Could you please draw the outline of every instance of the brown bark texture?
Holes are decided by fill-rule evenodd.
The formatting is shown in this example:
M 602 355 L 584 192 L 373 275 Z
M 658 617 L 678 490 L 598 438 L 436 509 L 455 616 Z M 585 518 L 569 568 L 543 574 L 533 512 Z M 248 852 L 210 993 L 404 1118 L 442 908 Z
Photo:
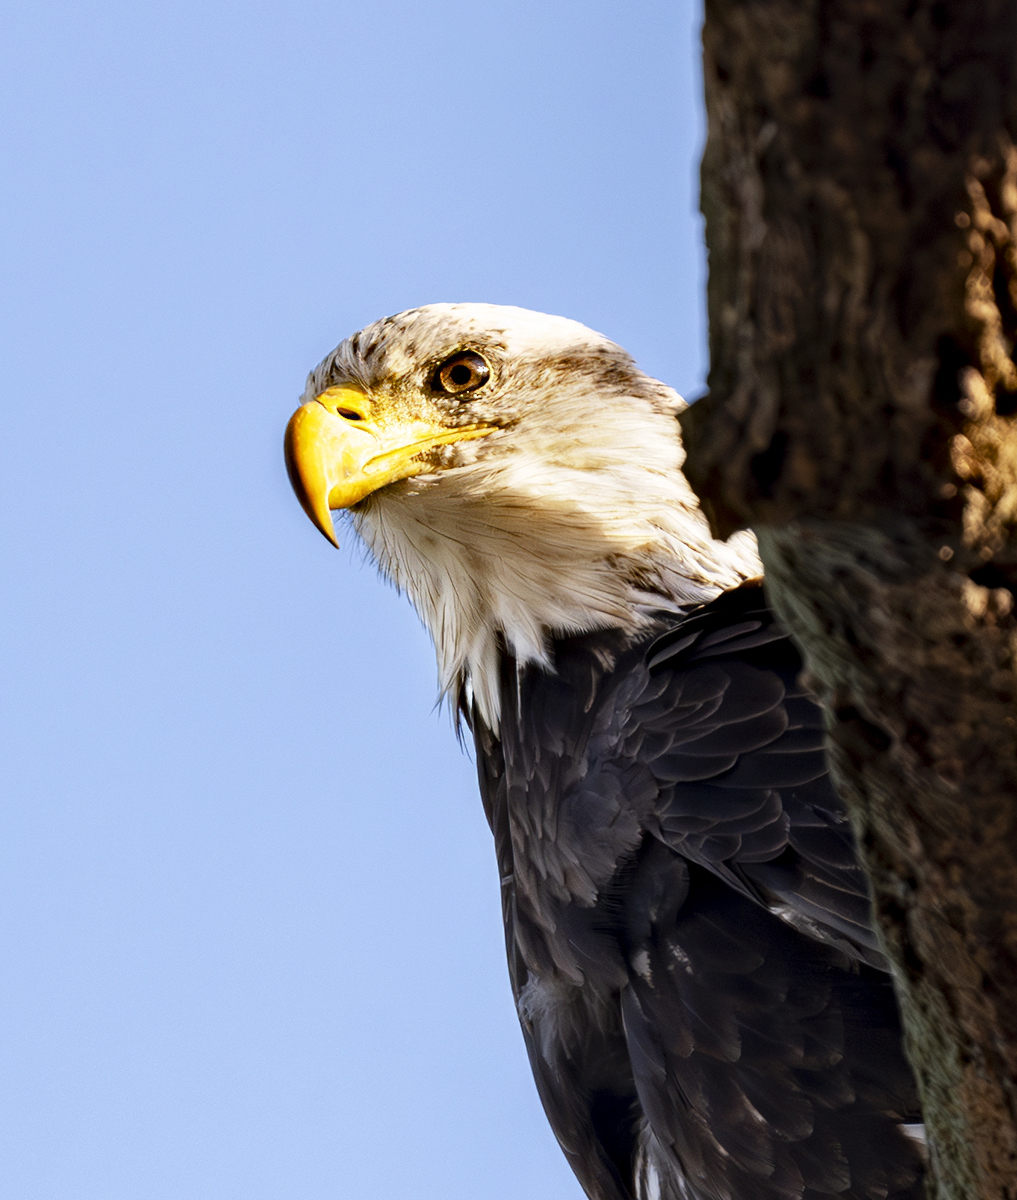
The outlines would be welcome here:
M 772 601 L 803 645 L 812 682 L 829 712 L 831 755 L 872 878 L 877 918 L 897 978 L 910 1057 L 920 1081 L 932 1159 L 931 1196 L 956 1200 L 1017 1196 L 1017 620 L 1017 366 L 1017 2 L 1011 0 L 707 0 L 704 40 L 709 135 L 703 164 L 702 205 L 707 221 L 711 366 L 708 395 L 683 416 L 690 476 L 720 534 L 750 525 L 759 536 Z

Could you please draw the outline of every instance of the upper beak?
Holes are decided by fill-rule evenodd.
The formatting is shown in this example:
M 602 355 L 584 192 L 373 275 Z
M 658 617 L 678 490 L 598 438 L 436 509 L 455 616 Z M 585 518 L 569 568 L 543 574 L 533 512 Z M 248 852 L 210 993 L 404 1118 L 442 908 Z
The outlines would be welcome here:
M 435 446 L 486 436 L 494 427 L 474 426 L 450 429 L 419 420 L 379 420 L 373 413 L 370 398 L 360 389 L 349 386 L 329 388 L 312 401 L 299 407 L 288 423 L 285 436 L 285 458 L 290 481 L 305 512 L 326 538 L 338 547 L 331 519 L 331 510 L 349 508 L 385 485 L 433 469 L 418 456 Z

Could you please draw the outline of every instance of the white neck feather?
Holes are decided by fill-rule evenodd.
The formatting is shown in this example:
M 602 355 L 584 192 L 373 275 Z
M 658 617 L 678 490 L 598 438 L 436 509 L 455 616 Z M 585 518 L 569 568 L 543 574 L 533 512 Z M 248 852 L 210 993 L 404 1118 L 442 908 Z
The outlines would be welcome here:
M 684 457 L 673 416 L 639 404 L 639 412 L 599 413 L 595 438 L 587 427 L 581 444 L 530 429 L 524 437 L 516 430 L 500 453 L 497 433 L 464 465 L 382 489 L 353 514 L 354 525 L 384 573 L 409 596 L 434 639 L 442 693 L 465 688 L 491 729 L 499 727 L 499 639 L 522 664 L 535 662 L 553 669 L 548 650 L 551 637 L 614 626 L 635 634 L 663 609 L 685 610 L 762 573 L 753 536 L 744 532 L 723 543 L 714 539 L 680 468 Z

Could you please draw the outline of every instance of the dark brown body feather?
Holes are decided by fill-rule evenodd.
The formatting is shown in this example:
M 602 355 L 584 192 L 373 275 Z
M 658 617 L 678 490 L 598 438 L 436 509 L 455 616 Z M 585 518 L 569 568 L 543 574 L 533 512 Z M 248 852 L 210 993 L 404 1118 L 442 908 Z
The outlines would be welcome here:
M 867 884 L 857 865 L 853 837 L 826 771 L 820 711 L 798 681 L 801 663 L 790 640 L 768 611 L 760 586 L 745 585 L 635 644 L 614 630 L 557 641 L 554 674 L 503 658 L 501 730 L 497 737 L 473 717 L 482 793 L 495 838 L 502 881 L 510 971 L 537 1085 L 550 1121 L 583 1186 L 592 1200 L 627 1200 L 637 1194 L 641 1138 L 654 1131 L 661 1200 L 750 1200 L 916 1198 L 921 1195 L 921 1157 L 899 1123 L 919 1121 L 914 1084 L 902 1052 L 896 1002 L 870 923 Z

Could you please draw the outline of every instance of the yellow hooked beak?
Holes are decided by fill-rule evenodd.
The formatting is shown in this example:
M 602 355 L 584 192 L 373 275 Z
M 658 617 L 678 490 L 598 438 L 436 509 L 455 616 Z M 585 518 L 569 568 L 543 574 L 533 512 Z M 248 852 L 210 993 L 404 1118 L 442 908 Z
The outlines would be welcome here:
M 495 431 L 491 426 L 470 426 L 451 429 L 434 425 L 424 420 L 386 419 L 373 412 L 370 398 L 359 388 L 338 385 L 323 392 L 315 400 L 300 406 L 291 418 L 285 433 L 285 459 L 290 480 L 299 501 L 312 522 L 332 544 L 338 547 L 329 511 L 352 507 L 371 493 L 391 483 L 434 469 L 419 456 L 437 446 L 483 437 Z

